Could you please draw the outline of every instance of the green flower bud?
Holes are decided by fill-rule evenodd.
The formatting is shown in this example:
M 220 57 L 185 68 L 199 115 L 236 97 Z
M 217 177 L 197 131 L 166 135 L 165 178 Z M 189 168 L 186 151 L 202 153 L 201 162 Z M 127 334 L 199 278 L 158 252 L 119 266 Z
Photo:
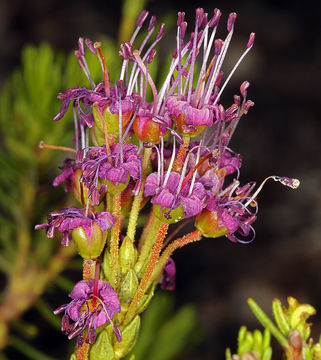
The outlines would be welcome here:
M 201 232 L 204 237 L 215 238 L 220 237 L 229 233 L 229 231 L 226 227 L 223 222 L 218 215 L 216 211 L 209 211 L 205 209 L 203 209 L 203 211 L 197 215 L 195 223 L 195 225 L 200 232 Z
M 116 359 L 120 359 L 127 355 L 131 350 L 134 346 L 139 332 L 140 324 L 140 317 L 137 315 L 122 331 L 122 336 L 123 340 L 120 342 L 116 342 L 114 345 L 114 351 Z
M 93 259 L 99 257 L 104 247 L 106 241 L 106 237 L 107 233 L 102 231 L 100 227 L 96 222 L 92 222 L 90 227 L 87 231 L 81 226 L 72 230 L 72 237 L 76 244 L 77 244 L 77 248 L 80 255 L 85 259 Z
M 136 248 L 131 239 L 127 236 L 126 236 L 121 245 L 119 251 L 119 258 L 121 273 L 122 276 L 128 272 L 128 270 L 133 268 L 137 260 L 137 252 Z
M 108 335 L 108 332 L 104 329 L 98 336 L 95 342 L 91 347 L 89 355 L 89 360 L 114 360 L 115 358 L 114 351 Z
M 121 303 L 129 304 L 133 298 L 135 294 L 138 287 L 139 283 L 138 279 L 135 273 L 131 268 L 127 273 L 125 277 L 120 286 L 119 292 L 118 292 Z

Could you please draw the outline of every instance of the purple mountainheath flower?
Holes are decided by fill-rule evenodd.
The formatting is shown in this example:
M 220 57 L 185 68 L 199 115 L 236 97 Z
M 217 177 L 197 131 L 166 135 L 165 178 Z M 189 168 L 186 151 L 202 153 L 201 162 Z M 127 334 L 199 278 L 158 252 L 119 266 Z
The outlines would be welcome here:
M 70 232 L 75 229 L 82 227 L 89 240 L 92 237 L 94 228 L 98 226 L 102 232 L 104 232 L 112 227 L 117 219 L 108 212 L 99 212 L 95 213 L 89 212 L 86 217 L 84 209 L 79 209 L 75 207 L 67 207 L 50 213 L 47 217 L 48 222 L 34 226 L 36 230 L 45 229 L 48 238 L 53 238 L 55 234 L 56 229 L 63 234 L 62 240 L 61 244 L 67 247 L 72 237 Z
M 72 300 L 69 304 L 62 305 L 54 311 L 55 315 L 65 312 L 62 319 L 62 332 L 66 334 L 70 340 L 78 335 L 77 345 L 81 346 L 84 340 L 82 333 L 86 328 L 88 332 L 85 341 L 91 344 L 94 343 L 97 328 L 109 322 L 111 323 L 118 341 L 121 341 L 121 335 L 119 329 L 112 323 L 112 319 L 115 313 L 119 313 L 121 309 L 120 301 L 116 292 L 111 285 L 104 281 L 98 279 L 97 295 L 94 294 L 94 278 L 89 281 L 81 280 L 75 285 L 69 296 Z M 74 323 L 69 323 L 71 319 Z

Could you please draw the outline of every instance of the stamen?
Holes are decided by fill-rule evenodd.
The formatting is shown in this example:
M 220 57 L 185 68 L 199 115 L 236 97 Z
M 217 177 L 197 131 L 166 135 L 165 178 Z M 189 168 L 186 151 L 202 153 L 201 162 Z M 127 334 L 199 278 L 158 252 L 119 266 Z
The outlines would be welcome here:
M 93 294 L 92 296 L 97 299 L 97 300 L 101 305 L 102 306 L 105 313 L 108 319 L 112 326 L 114 332 L 116 336 L 118 342 L 121 342 L 122 340 L 122 338 L 119 330 L 117 329 L 116 328 L 112 320 L 109 315 L 104 303 L 103 302 L 101 299 Z
M 101 44 L 100 42 L 96 42 L 94 45 L 94 47 L 98 50 L 98 54 L 97 54 L 103 69 L 104 76 L 105 92 L 107 98 L 111 97 L 110 96 L 109 79 L 109 75 L 105 60 L 105 58 L 101 48 Z
M 153 103 L 153 107 L 152 112 L 155 112 L 156 110 L 158 96 L 156 87 L 145 66 L 140 56 L 140 52 L 138 50 L 134 50 L 133 53 L 134 56 L 141 70 L 144 74 L 151 88 L 153 95 L 154 100 Z
M 181 192 L 184 187 L 191 178 L 197 169 L 208 159 L 212 156 L 212 154 L 208 154 L 197 163 L 189 172 L 185 178 L 181 186 L 179 193 Z
M 74 149 L 66 147 L 60 146 L 51 145 L 47 144 L 42 141 L 40 141 L 38 147 L 42 149 L 47 148 L 47 149 L 51 149 L 65 151 L 75 153 L 77 153 L 78 152 Z
M 232 70 L 229 75 L 225 81 L 218 94 L 213 105 L 215 105 L 219 99 L 221 95 L 227 84 L 238 67 L 244 58 L 251 49 L 252 48 L 254 39 L 253 40 L 251 44 L 249 48 L 248 46 L 247 48 L 241 56 L 237 62 L 234 66 Z M 253 34 L 252 32 L 251 36 Z
M 174 136 L 173 141 L 173 147 L 172 154 L 169 166 L 168 167 L 165 179 L 164 180 L 163 187 L 166 187 L 167 182 L 172 169 L 173 165 L 176 155 L 176 141 Z
M 274 175 L 275 176 L 270 176 L 268 177 L 264 180 L 256 191 L 246 203 L 245 206 L 248 206 L 256 197 L 262 189 L 265 183 L 270 179 L 272 179 L 281 183 L 286 186 L 290 187 L 294 189 L 298 188 L 300 184 L 300 180 L 296 179 L 285 177 L 276 176 Z

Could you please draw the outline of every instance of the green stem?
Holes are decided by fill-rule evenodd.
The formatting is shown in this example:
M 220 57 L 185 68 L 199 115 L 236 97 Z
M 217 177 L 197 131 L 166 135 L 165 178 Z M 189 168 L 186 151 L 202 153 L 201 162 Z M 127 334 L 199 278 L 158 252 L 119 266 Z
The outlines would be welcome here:
M 142 298 L 145 292 L 148 288 L 150 284 L 150 280 L 153 273 L 154 268 L 157 261 L 162 248 L 162 244 L 167 233 L 168 227 L 169 225 L 166 223 L 161 223 L 156 241 L 153 247 L 152 254 L 149 261 L 145 272 L 142 278 L 138 288 L 130 305 L 127 313 L 123 322 L 124 324 L 128 324 L 132 320 L 136 314 L 137 309 Z
M 138 194 L 134 198 L 129 218 L 129 220 L 127 232 L 127 236 L 134 242 L 135 238 L 136 228 L 137 221 L 143 196 L 144 191 L 144 187 L 148 171 L 152 149 L 153 148 L 144 148 L 144 153 L 141 172 L 141 187 Z
M 160 227 L 162 223 L 156 216 L 153 216 L 152 221 L 149 228 L 149 231 L 141 249 L 140 254 L 134 268 L 137 275 L 140 277 L 146 263 L 151 255 L 151 251 L 157 238 L 159 231 Z
M 121 203 L 121 193 L 113 194 L 113 210 L 112 214 L 117 219 L 115 224 L 111 229 L 110 253 L 111 258 L 110 259 L 111 263 L 110 268 L 111 269 L 110 276 L 110 280 L 111 284 L 115 289 L 117 286 L 118 261 L 119 249 L 119 245 L 120 225 Z
M 267 315 L 260 307 L 252 298 L 248 298 L 248 303 L 252 311 L 255 316 L 263 326 L 269 330 L 273 336 L 277 339 L 280 344 L 284 349 L 288 349 L 289 348 L 289 344 L 287 340 L 277 328 Z

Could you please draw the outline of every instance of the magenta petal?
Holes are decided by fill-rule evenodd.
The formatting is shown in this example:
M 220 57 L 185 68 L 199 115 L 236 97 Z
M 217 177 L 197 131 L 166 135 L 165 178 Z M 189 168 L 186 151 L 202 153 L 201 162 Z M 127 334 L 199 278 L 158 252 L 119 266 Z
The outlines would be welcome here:
M 151 173 L 151 174 L 147 176 L 144 188 L 144 196 L 150 196 L 155 195 L 157 187 L 157 173 Z
M 200 199 L 195 196 L 191 196 L 190 198 L 186 197 L 181 197 L 180 202 L 180 203 L 184 209 L 186 219 L 187 218 L 192 217 L 196 215 L 202 211 L 202 208 Z
M 72 301 L 69 305 L 67 309 L 67 313 L 70 318 L 75 322 L 79 320 L 80 310 L 81 306 L 84 304 L 85 300 L 81 301 Z
M 107 306 L 107 310 L 109 310 L 113 313 L 118 312 L 116 313 L 120 312 L 121 308 L 120 302 L 118 298 L 118 296 L 116 292 L 111 285 L 107 283 L 100 280 L 98 286 L 99 296 L 102 300 Z
M 219 215 L 227 229 L 231 232 L 229 233 L 234 233 L 239 227 L 240 225 L 238 220 L 234 217 L 233 217 L 229 214 L 227 209 L 224 209 Z
M 174 195 L 170 193 L 167 189 L 162 189 L 157 195 L 152 198 L 151 203 L 154 204 L 160 205 L 164 207 L 171 208 L 175 208 L 178 207 L 172 204 L 174 204 L 176 199 Z
M 100 213 L 96 213 L 96 221 L 100 227 L 102 231 L 105 231 L 111 228 L 115 223 L 117 219 L 112 215 L 108 212 L 98 212 Z
M 72 291 L 68 296 L 75 300 L 82 299 L 86 299 L 88 298 L 88 294 L 91 292 L 91 288 L 88 282 L 84 280 L 81 280 L 75 285 Z

